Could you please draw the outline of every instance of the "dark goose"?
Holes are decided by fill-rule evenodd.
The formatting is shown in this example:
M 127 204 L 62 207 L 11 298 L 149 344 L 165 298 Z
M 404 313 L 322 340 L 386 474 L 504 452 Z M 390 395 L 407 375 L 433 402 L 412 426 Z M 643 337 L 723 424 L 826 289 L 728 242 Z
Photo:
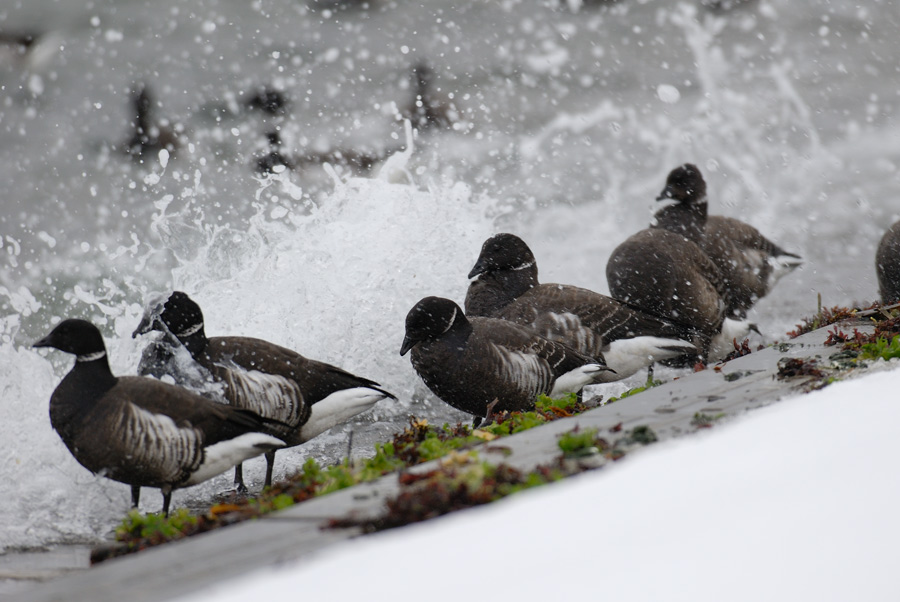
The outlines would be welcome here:
M 770 292 L 779 279 L 802 264 L 802 259 L 797 255 L 786 251 L 765 237 L 754 227 L 737 219 L 721 216 L 708 216 L 707 187 L 700 170 L 693 164 L 684 164 L 672 170 L 657 200 L 672 203 L 655 213 L 655 227 L 666 229 L 685 236 L 700 246 L 720 270 L 728 289 L 727 302 L 727 316 L 741 320 L 756 301 Z
M 717 359 L 728 352 L 732 339 L 744 336 L 748 330 L 744 324 L 733 320 L 726 320 L 726 311 L 728 290 L 720 270 L 699 246 L 684 236 L 662 228 L 648 228 L 631 236 L 614 249 L 605 268 L 610 290 L 613 297 L 641 310 L 677 322 L 690 332 L 690 339 L 700 351 L 699 360 Z
M 878 278 L 881 300 L 886 304 L 900 301 L 900 222 L 896 222 L 886 231 L 879 244 L 876 255 L 876 270 Z
M 232 336 L 206 338 L 201 308 L 183 292 L 175 291 L 164 302 L 150 306 L 133 336 L 156 330 L 164 332 L 171 343 L 183 345 L 194 359 L 210 374 L 214 382 L 221 384 L 224 400 L 235 407 L 248 409 L 279 422 L 266 431 L 284 441 L 287 447 L 299 445 L 364 411 L 386 397 L 397 399 L 373 381 L 352 374 L 335 366 L 308 359 L 291 350 L 260 339 Z M 275 452 L 267 453 L 266 486 L 271 484 Z M 183 378 L 176 363 L 168 363 L 167 368 L 177 380 Z M 235 482 L 239 489 L 244 489 L 241 467 L 235 469 Z
M 55 389 L 50 400 L 50 416 L 52 425 L 77 461 L 90 471 L 132 486 L 132 503 L 137 508 L 141 486 L 158 487 L 163 495 L 163 512 L 168 515 L 172 490 L 199 483 L 223 472 L 245 460 L 284 446 L 282 441 L 264 432 L 264 420 L 254 413 L 218 404 L 179 387 L 148 378 L 133 376 L 116 377 L 111 373 L 104 343 L 99 330 L 88 321 L 69 319 L 58 324 L 49 335 L 35 343 L 34 347 L 50 347 L 76 355 L 75 365 Z
M 486 416 L 490 404 L 496 400 L 494 412 L 532 409 L 539 393 L 556 397 L 581 390 L 585 385 L 602 382 L 609 370 L 600 358 L 589 357 L 565 345 L 542 337 L 529 329 L 501 319 L 478 317 L 467 318 L 456 302 L 438 297 L 426 297 L 418 302 L 406 316 L 405 337 L 399 354 L 404 355 L 411 350 L 411 364 L 432 392 L 449 405 L 478 417 Z
M 696 347 L 682 339 L 690 336 L 689 330 L 592 291 L 572 286 L 539 283 L 535 257 L 525 242 L 513 234 L 502 233 L 493 236 L 484 243 L 479 257 L 468 278 L 479 277 L 470 283 L 465 302 L 467 315 L 500 318 L 530 327 L 544 337 L 562 342 L 591 357 L 604 358 L 606 363 L 614 372 L 603 373 L 602 377 L 608 382 L 627 377 L 656 361 L 696 353 Z

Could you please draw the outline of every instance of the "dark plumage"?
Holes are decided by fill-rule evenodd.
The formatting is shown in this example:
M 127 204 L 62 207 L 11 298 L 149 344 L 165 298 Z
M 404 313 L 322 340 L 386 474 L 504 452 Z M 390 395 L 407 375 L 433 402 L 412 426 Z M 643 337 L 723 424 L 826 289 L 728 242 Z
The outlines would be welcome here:
M 742 320 L 757 300 L 769 293 L 779 279 L 803 263 L 799 256 L 786 251 L 762 235 L 756 228 L 737 219 L 721 216 L 707 216 L 708 209 L 706 184 L 698 168 L 691 164 L 685 164 L 672 170 L 658 200 L 675 202 L 657 211 L 655 218 L 655 227 L 666 229 L 684 236 L 699 246 L 719 268 L 727 290 L 726 301 L 726 316 Z
M 405 336 L 399 354 L 404 355 L 411 350 L 411 360 L 413 367 L 431 391 L 451 406 L 479 417 L 484 417 L 495 400 L 494 412 L 532 409 L 539 393 L 556 396 L 581 390 L 585 385 L 600 382 L 609 371 L 601 359 L 587 356 L 561 343 L 551 341 L 522 326 L 500 319 L 477 317 L 467 319 L 460 307 L 450 299 L 427 297 L 418 302 L 407 315 Z
M 206 338 L 201 308 L 183 292 L 175 291 L 163 302 L 150 306 L 133 336 L 161 329 L 172 344 L 184 346 L 190 354 L 211 376 L 214 382 L 221 384 L 223 398 L 232 406 L 248 409 L 280 422 L 266 431 L 285 442 L 288 447 L 298 445 L 366 410 L 385 397 L 396 398 L 371 380 L 357 376 L 332 365 L 308 359 L 291 350 L 260 339 L 233 336 Z M 266 486 L 271 483 L 275 451 L 267 454 Z M 234 479 L 239 488 L 243 488 L 242 471 L 237 466 Z M 169 363 L 169 369 L 175 371 L 178 367 Z
M 624 378 L 658 360 L 696 352 L 696 348 L 681 338 L 690 336 L 690 331 L 671 322 L 638 310 L 614 299 L 586 289 L 564 285 L 539 283 L 535 257 L 525 242 L 513 234 L 502 233 L 491 237 L 484 243 L 478 259 L 469 274 L 469 278 L 479 277 L 470 283 L 465 303 L 467 315 L 500 318 L 531 328 L 544 337 L 564 343 L 591 357 L 604 357 L 607 365 L 615 371 L 602 375 L 608 381 Z
M 876 256 L 876 269 L 882 302 L 886 304 L 900 301 L 900 222 L 895 222 L 884 234 L 878 246 Z
M 173 158 L 180 144 L 179 136 L 166 123 L 154 122 L 153 117 L 154 101 L 148 87 L 140 83 L 131 93 L 131 102 L 134 115 L 131 123 L 133 132 L 125 144 L 125 153 L 131 156 L 135 162 L 142 163 L 148 158 L 156 158 L 161 150 L 166 150 Z
M 52 425 L 77 461 L 90 471 L 132 486 L 132 502 L 137 507 L 142 486 L 160 488 L 164 498 L 163 513 L 168 514 L 172 490 L 193 485 L 216 475 L 247 459 L 283 446 L 283 441 L 262 432 L 265 420 L 251 412 L 215 403 L 179 387 L 148 378 L 132 376 L 116 377 L 111 373 L 102 336 L 97 328 L 88 321 L 70 319 L 62 322 L 46 337 L 35 343 L 34 347 L 51 347 L 76 355 L 75 365 L 57 387 L 50 398 L 50 416 Z

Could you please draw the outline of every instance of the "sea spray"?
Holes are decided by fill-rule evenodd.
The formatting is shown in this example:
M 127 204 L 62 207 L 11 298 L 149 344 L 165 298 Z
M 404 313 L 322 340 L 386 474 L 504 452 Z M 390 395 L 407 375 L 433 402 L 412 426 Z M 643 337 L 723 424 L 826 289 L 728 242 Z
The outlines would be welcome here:
M 494 219 L 504 211 L 501 204 L 487 196 L 474 194 L 466 184 L 446 182 L 396 184 L 377 179 L 351 178 L 337 183 L 334 191 L 317 202 L 300 203 L 282 198 L 285 186 L 275 186 L 260 196 L 255 213 L 243 227 L 221 226 L 191 205 L 170 213 L 162 202 L 151 229 L 159 238 L 146 240 L 126 254 L 171 254 L 176 263 L 168 278 L 173 288 L 186 291 L 202 306 L 209 335 L 243 335 L 265 339 L 378 381 L 399 397 L 399 402 L 382 402 L 363 421 L 402 421 L 412 412 L 454 420 L 458 414 L 427 393 L 399 349 L 407 310 L 424 295 L 443 295 L 462 302 L 467 285 L 466 274 L 484 239 L 495 232 Z M 67 358 L 11 344 L 18 321 L 11 320 L 1 345 L 6 392 L 0 431 L 7 457 L 0 473 L 1 481 L 14 484 L 15 495 L 2 497 L 3 532 L 10 531 L 9 546 L 34 546 L 49 541 L 100 538 L 128 507 L 128 487 L 90 474 L 73 460 L 49 424 L 47 410 L 50 394 L 71 365 Z M 135 277 L 110 274 L 90 290 L 80 285 L 61 293 L 73 313 L 92 315 L 103 330 L 115 374 L 134 374 L 145 340 L 130 337 L 156 284 Z M 205 499 L 230 487 L 230 474 L 175 495 L 175 504 Z M 278 454 L 281 473 L 306 458 L 303 446 Z M 145 488 L 142 510 L 157 511 L 160 496 Z M 261 460 L 248 463 L 251 484 L 265 468 Z M 23 291 L 14 300 L 25 308 L 31 303 Z

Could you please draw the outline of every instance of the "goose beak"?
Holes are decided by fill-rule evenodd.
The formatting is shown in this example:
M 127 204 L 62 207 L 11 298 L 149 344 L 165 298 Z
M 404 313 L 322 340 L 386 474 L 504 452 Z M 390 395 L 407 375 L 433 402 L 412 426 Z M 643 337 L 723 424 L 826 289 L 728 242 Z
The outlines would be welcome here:
M 413 340 L 407 335 L 404 338 L 400 351 L 400 355 L 403 356 L 407 353 L 416 345 L 417 341 Z
M 137 336 L 149 333 L 153 330 L 154 319 L 150 315 L 145 315 L 142 319 L 138 326 L 132 334 L 132 338 L 137 338 Z
M 488 271 L 489 267 L 486 261 L 485 261 L 480 258 L 473 267 L 468 274 L 467 278 L 471 279 Z
M 44 337 L 36 342 L 32 346 L 33 348 L 48 347 L 53 347 L 52 338 L 52 334 Z

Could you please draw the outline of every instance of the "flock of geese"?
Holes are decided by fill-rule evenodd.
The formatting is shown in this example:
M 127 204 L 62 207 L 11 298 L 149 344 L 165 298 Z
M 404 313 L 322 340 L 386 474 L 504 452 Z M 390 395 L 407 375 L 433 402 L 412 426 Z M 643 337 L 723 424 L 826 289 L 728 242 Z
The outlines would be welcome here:
M 531 409 L 538 394 L 557 396 L 627 377 L 660 361 L 677 367 L 718 360 L 752 329 L 746 314 L 756 300 L 770 292 L 778 279 L 802 264 L 800 257 L 779 247 L 750 225 L 731 218 L 707 215 L 706 186 L 698 167 L 687 163 L 672 170 L 658 199 L 662 205 L 650 227 L 632 235 L 614 250 L 606 267 L 612 297 L 574 286 L 539 282 L 535 256 L 524 241 L 512 233 L 499 233 L 486 240 L 471 273 L 464 309 L 448 298 L 425 296 L 408 311 L 400 355 L 411 354 L 411 364 L 428 388 L 444 402 L 475 417 L 476 422 L 497 412 Z M 264 453 L 267 459 L 266 486 L 271 483 L 276 450 L 303 443 L 388 398 L 397 398 L 376 382 L 260 339 L 238 336 L 206 337 L 202 309 L 184 292 L 176 291 L 150 302 L 134 337 L 159 332 L 143 352 L 137 376 L 113 376 L 100 331 L 88 321 L 67 318 L 33 346 L 51 347 L 76 356 L 75 364 L 53 393 L 50 402 L 51 423 L 77 461 L 94 473 L 132 486 L 132 504 L 138 505 L 141 486 L 161 489 L 164 513 L 168 513 L 173 490 L 198 483 L 235 467 L 235 488 L 245 490 L 241 462 Z M 900 221 L 886 233 L 877 251 L 876 266 L 883 302 L 900 300 Z

